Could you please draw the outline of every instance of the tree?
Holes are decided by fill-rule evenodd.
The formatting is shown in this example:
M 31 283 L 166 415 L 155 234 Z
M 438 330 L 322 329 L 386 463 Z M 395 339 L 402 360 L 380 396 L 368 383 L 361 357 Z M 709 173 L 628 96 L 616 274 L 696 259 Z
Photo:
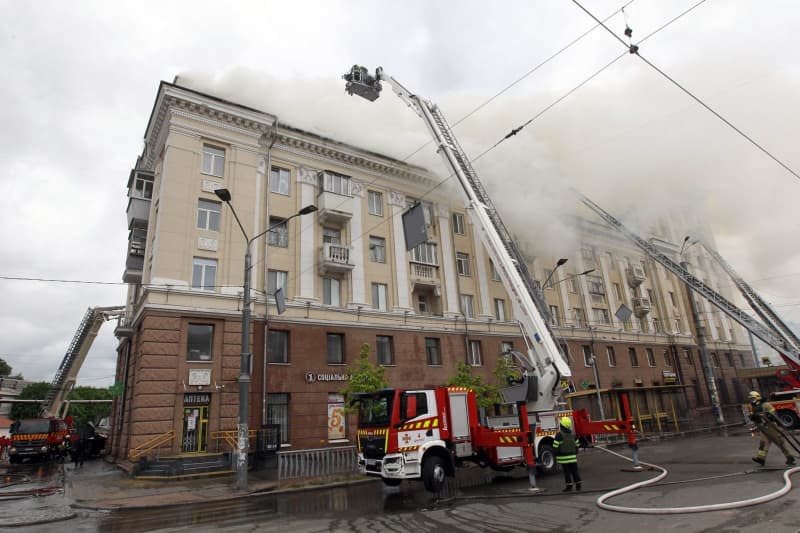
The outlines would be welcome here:
M 14 420 L 18 420 L 28 418 L 38 418 L 42 404 L 36 403 L 16 403 L 12 406 L 10 417 Z M 50 384 L 46 382 L 38 382 L 27 385 L 20 393 L 17 399 L 27 399 L 44 400 L 50 388 Z
M 370 346 L 367 342 L 361 345 L 358 359 L 347 369 L 350 374 L 350 378 L 346 386 L 338 392 L 344 396 L 346 412 L 352 412 L 351 402 L 354 393 L 361 392 L 372 393 L 389 386 L 388 382 L 385 376 L 385 367 L 374 364 L 369 360 Z
M 12 369 L 12 368 L 4 359 L 0 358 L 0 377 L 6 377 L 11 375 Z
M 70 403 L 69 409 L 67 414 L 72 416 L 74 420 L 73 423 L 76 428 L 84 425 L 90 422 L 96 425 L 104 418 L 110 415 L 111 411 L 111 402 L 106 403 Z M 112 394 L 109 389 L 105 389 L 90 387 L 75 387 L 70 393 L 68 397 L 69 401 L 76 400 L 108 400 L 112 399 Z
M 501 403 L 501 400 L 498 387 L 493 384 L 486 383 L 482 376 L 472 374 L 472 367 L 463 362 L 459 362 L 457 368 L 456 375 L 450 378 L 446 385 L 451 386 L 455 386 L 468 388 L 474 391 L 476 396 L 476 400 L 479 407 L 490 408 L 496 404 Z

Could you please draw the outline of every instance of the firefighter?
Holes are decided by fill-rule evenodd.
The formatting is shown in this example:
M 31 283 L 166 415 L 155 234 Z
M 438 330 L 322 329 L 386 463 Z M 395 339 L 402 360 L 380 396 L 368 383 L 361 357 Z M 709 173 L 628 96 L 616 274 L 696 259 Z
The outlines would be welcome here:
M 577 491 L 581 491 L 581 480 L 578 469 L 577 458 L 578 448 L 575 437 L 572 431 L 572 421 L 570 417 L 565 416 L 560 419 L 560 430 L 556 435 L 553 443 L 556 453 L 556 458 L 557 462 L 563 469 L 566 485 L 562 492 L 567 492 L 572 491 L 574 486 Z
M 751 407 L 751 411 L 750 418 L 756 425 L 760 433 L 760 440 L 757 456 L 752 458 L 753 461 L 763 466 L 765 464 L 766 458 L 770 444 L 773 443 L 779 447 L 786 457 L 786 465 L 789 466 L 795 464 L 795 459 L 788 447 L 778 427 L 779 423 L 775 415 L 775 410 L 769 402 L 765 402 L 759 392 L 755 391 L 750 391 L 749 396 Z

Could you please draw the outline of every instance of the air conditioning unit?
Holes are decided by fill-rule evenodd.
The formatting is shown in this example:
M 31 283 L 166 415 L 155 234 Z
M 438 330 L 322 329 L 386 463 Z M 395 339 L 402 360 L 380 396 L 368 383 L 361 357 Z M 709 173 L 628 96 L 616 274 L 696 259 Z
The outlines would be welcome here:
M 628 279 L 629 285 L 632 287 L 636 287 L 640 285 L 646 278 L 644 268 L 638 265 L 633 265 L 627 269 Z

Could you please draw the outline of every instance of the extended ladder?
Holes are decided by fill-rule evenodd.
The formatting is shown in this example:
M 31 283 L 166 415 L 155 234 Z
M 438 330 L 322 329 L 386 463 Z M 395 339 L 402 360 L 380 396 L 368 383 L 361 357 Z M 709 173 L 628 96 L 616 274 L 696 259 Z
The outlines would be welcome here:
M 124 313 L 125 307 L 97 307 L 88 309 L 83 318 L 54 377 L 42 408 L 44 417 L 59 416 L 59 410 L 67 395 L 73 389 L 79 371 L 103 322 L 111 318 L 120 316 Z
M 690 288 L 705 297 L 714 305 L 757 337 L 777 351 L 784 359 L 791 368 L 800 369 L 800 351 L 781 331 L 773 326 L 770 320 L 766 321 L 768 325 L 764 325 L 754 319 L 703 282 L 694 276 L 690 272 L 661 252 L 650 242 L 640 237 L 626 227 L 618 220 L 582 194 L 575 191 L 583 203 L 602 218 L 612 227 L 617 230 L 638 246 L 652 258 L 673 273 Z M 762 316 L 757 307 L 753 309 Z M 722 260 L 717 253 L 716 260 Z M 749 291 L 754 294 L 753 290 L 748 287 Z

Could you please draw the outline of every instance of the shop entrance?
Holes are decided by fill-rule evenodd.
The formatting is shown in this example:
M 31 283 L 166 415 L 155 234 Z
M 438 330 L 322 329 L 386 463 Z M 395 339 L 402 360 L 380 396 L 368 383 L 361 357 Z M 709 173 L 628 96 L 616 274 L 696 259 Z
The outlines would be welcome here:
M 184 411 L 183 420 L 182 443 L 181 451 L 184 453 L 196 453 L 205 452 L 207 448 L 208 429 L 210 394 L 186 394 L 184 397 Z

